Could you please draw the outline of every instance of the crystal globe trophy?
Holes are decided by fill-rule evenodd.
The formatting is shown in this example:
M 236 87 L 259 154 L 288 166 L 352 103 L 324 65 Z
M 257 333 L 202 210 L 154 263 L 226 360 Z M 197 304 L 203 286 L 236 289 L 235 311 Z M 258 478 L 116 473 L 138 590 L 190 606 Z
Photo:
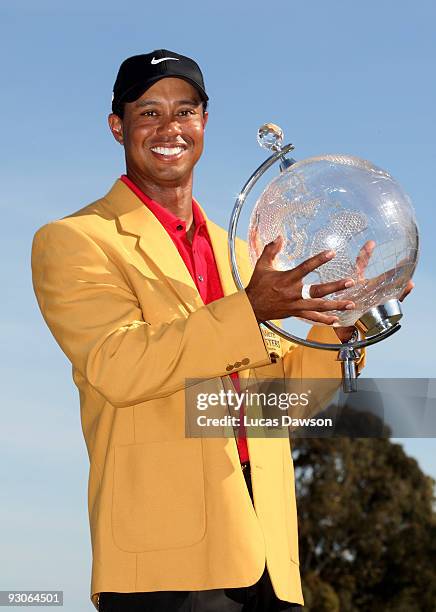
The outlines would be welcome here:
M 294 336 L 271 322 L 263 323 L 270 330 L 291 341 L 314 348 L 338 351 L 338 359 L 342 362 L 343 388 L 347 392 L 356 390 L 356 360 L 360 349 L 385 339 L 400 329 L 399 321 L 402 316 L 399 298 L 414 272 L 418 260 L 419 240 L 415 214 L 409 198 L 395 179 L 384 170 L 363 159 L 348 155 L 322 155 L 298 161 L 286 156 L 295 147 L 291 144 L 283 146 L 283 130 L 269 122 L 258 129 L 257 139 L 260 145 L 273 153 L 253 174 L 239 194 L 232 213 L 229 230 L 229 249 L 233 277 L 238 287 L 243 288 L 236 261 L 235 240 L 239 216 L 248 195 L 261 176 L 278 161 L 280 172 L 266 187 L 256 203 L 250 217 L 248 236 L 248 243 L 251 262 L 254 266 L 265 246 L 279 236 L 283 238 L 282 247 L 274 262 L 277 270 L 288 270 L 294 268 L 307 259 L 325 250 L 335 250 L 336 256 L 305 277 L 302 296 L 307 298 L 310 285 L 352 278 L 354 286 L 323 298 L 333 300 L 352 300 L 356 306 L 355 310 L 329 311 L 338 318 L 336 326 L 356 326 L 364 335 L 364 339 L 342 344 L 323 344 Z

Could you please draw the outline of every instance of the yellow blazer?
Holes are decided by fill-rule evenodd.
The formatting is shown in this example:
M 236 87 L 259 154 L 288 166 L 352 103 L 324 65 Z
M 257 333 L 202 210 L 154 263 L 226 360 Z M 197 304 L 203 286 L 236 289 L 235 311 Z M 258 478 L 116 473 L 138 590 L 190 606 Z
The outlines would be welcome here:
M 255 504 L 253 509 L 240 466 L 235 438 L 185 438 L 185 387 L 187 378 L 208 379 L 208 391 L 219 390 L 229 381 L 229 366 L 245 375 L 285 376 L 341 377 L 335 353 L 306 349 L 281 341 L 283 358 L 273 363 L 245 292 L 236 290 L 228 262 L 226 231 L 206 220 L 226 297 L 205 306 L 179 253 L 160 222 L 119 179 L 105 197 L 66 217 L 44 225 L 35 234 L 32 247 L 32 269 L 34 289 L 44 319 L 72 365 L 73 379 L 79 391 L 82 425 L 90 461 L 88 505 L 93 555 L 91 598 L 96 607 L 100 591 L 203 590 L 251 585 L 260 578 L 266 561 L 275 592 L 281 600 L 303 603 L 300 581 L 293 467 L 288 438 L 248 438 Z M 314 326 L 309 335 L 322 341 L 336 341 L 333 330 Z

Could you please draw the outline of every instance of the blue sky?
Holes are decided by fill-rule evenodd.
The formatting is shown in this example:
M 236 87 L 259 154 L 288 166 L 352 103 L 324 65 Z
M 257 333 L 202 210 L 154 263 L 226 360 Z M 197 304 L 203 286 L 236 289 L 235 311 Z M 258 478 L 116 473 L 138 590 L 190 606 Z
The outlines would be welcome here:
M 435 376 L 433 306 L 436 300 L 434 187 L 435 163 L 435 3 L 429 0 L 414 3 L 389 0 L 368 0 L 364 3 L 329 0 L 249 2 L 130 2 L 124 6 L 113 1 L 64 3 L 41 0 L 37 2 L 1 2 L 0 15 L 2 145 L 1 149 L 3 234 L 1 259 L 6 286 L 3 298 L 1 370 L 3 379 L 0 476 L 2 482 L 0 504 L 0 589 L 64 589 L 67 612 L 89 609 L 90 548 L 86 505 L 88 460 L 80 426 L 78 396 L 71 379 L 71 368 L 41 318 L 32 292 L 30 270 L 30 244 L 35 230 L 44 223 L 72 212 L 104 194 L 123 171 L 122 149 L 111 139 L 106 122 L 113 82 L 120 62 L 129 55 L 164 47 L 195 57 L 202 67 L 211 101 L 205 152 L 196 170 L 195 194 L 213 219 L 226 227 L 235 196 L 249 174 L 266 157 L 255 141 L 256 128 L 266 120 L 279 123 L 296 147 L 295 157 L 341 152 L 368 158 L 397 177 L 414 202 L 421 233 L 422 250 L 414 294 L 405 303 L 404 328 L 389 340 L 368 350 L 367 376 L 428 377 Z M 406 451 L 417 457 L 423 469 L 436 477 L 436 440 L 403 440 Z

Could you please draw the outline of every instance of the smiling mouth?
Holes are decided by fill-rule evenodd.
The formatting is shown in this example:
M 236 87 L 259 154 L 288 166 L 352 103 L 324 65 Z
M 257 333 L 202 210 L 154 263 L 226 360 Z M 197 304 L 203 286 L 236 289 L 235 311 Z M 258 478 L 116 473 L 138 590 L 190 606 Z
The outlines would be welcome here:
M 160 146 L 156 146 L 154 147 L 150 147 L 152 152 L 161 156 L 168 157 L 175 157 L 179 155 L 185 151 L 185 148 L 180 146 L 166 147 Z

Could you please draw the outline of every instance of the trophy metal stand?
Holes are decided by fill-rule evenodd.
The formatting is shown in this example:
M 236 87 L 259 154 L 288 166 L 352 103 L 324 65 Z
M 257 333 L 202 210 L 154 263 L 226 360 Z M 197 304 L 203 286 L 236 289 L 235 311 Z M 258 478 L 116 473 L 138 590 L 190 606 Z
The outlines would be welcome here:
M 349 393 L 357 390 L 356 362 L 360 355 L 360 349 L 377 343 L 389 337 L 400 329 L 399 320 L 403 317 L 399 301 L 392 299 L 383 304 L 372 308 L 363 314 L 356 323 L 356 327 L 365 335 L 366 339 L 335 344 L 312 341 L 298 337 L 282 329 L 270 321 L 265 321 L 263 325 L 283 338 L 307 347 L 326 350 L 338 350 L 338 359 L 341 363 L 344 392 Z M 276 162 L 280 162 L 280 172 L 285 172 L 297 161 L 292 158 L 287 158 L 286 154 L 295 148 L 293 144 L 282 145 L 283 137 L 283 131 L 276 124 L 268 123 L 261 126 L 258 131 L 258 142 L 264 148 L 270 149 L 274 153 L 258 167 L 246 182 L 236 200 L 232 213 L 229 226 L 229 253 L 232 272 L 235 283 L 239 289 L 244 289 L 237 265 L 235 243 L 237 227 L 241 211 L 248 195 L 261 176 Z

